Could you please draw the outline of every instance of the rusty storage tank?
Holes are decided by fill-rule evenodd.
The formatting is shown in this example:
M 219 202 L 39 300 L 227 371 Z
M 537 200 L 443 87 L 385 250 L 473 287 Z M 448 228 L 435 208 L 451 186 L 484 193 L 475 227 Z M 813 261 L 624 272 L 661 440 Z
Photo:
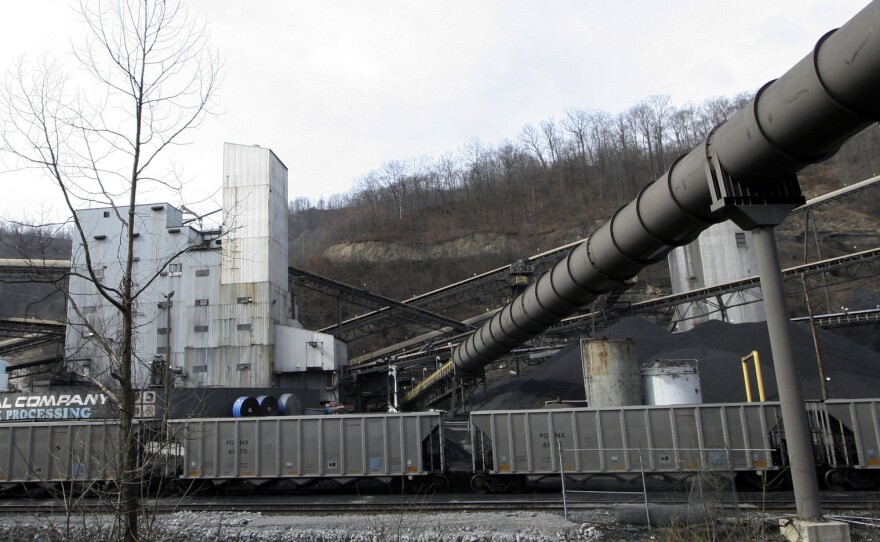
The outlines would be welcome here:
M 641 369 L 644 404 L 649 405 L 663 405 L 696 404 L 702 403 L 700 379 L 696 360 L 678 360 L 659 359 L 644 364 Z
M 589 406 L 595 408 L 617 406 L 640 405 L 642 399 L 640 366 L 634 359 L 633 342 L 627 338 L 617 340 L 581 341 L 581 355 L 586 395 Z

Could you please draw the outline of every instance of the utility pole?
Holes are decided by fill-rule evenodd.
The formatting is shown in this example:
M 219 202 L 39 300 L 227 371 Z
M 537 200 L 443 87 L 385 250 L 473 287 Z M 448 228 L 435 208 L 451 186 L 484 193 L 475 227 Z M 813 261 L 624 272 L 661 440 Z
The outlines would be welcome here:
M 164 384 L 166 396 L 166 401 L 170 400 L 170 395 L 172 387 L 172 377 L 173 373 L 171 367 L 171 334 L 172 330 L 171 321 L 172 298 L 175 293 L 173 290 L 167 294 L 163 294 L 165 301 L 166 315 L 165 358 Z

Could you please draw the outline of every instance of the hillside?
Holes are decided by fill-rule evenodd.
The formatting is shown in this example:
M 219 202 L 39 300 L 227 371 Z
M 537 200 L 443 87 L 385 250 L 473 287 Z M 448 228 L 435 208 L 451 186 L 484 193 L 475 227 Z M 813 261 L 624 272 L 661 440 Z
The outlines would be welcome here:
M 516 140 L 489 146 L 472 140 L 456 154 L 387 163 L 359 179 L 352 192 L 319 202 L 293 201 L 290 218 L 291 264 L 401 300 L 588 236 L 645 184 L 659 176 L 679 153 L 688 151 L 709 126 L 730 114 L 746 97 L 740 96 L 728 99 L 714 98 L 699 106 L 670 106 L 658 113 L 657 97 L 651 97 L 614 119 L 607 114 L 569 111 L 564 121 L 543 121 L 538 128 L 526 126 Z M 880 246 L 880 190 L 875 188 L 813 211 L 806 251 L 807 260 L 833 257 Z M 876 126 L 850 141 L 830 161 L 805 169 L 800 176 L 802 190 L 809 199 L 880 173 L 880 131 Z M 855 284 L 830 292 L 817 311 L 826 312 L 845 306 L 853 309 L 874 307 L 880 300 L 876 284 Z M 337 322 L 336 301 L 301 288 L 296 289 L 304 325 L 317 329 Z M 803 214 L 778 229 L 783 266 L 799 265 L 805 259 Z M 645 269 L 631 295 L 640 296 L 670 291 L 665 262 Z M 418 328 L 402 326 L 386 335 L 353 347 L 355 353 L 420 332 Z M 449 313 L 462 319 L 486 310 L 476 301 Z M 681 117 L 690 118 L 693 131 L 679 138 Z M 343 305 L 343 318 L 364 312 L 363 308 Z M 643 131 L 640 122 L 646 108 L 654 112 Z

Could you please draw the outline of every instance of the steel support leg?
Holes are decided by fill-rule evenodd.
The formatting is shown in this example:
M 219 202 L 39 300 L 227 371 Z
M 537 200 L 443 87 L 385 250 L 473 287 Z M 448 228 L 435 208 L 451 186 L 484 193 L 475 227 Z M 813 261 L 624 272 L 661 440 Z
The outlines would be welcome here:
M 775 235 L 774 226 L 758 226 L 752 230 L 759 270 L 775 372 L 777 383 L 798 517 L 804 520 L 822 520 L 822 514 L 811 439 L 798 372 L 794 364 L 790 326 Z

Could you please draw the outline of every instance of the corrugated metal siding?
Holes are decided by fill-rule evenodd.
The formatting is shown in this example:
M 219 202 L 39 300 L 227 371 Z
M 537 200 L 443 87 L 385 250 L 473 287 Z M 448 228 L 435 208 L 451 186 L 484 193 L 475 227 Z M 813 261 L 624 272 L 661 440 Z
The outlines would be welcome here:
M 250 237 L 246 238 L 236 238 L 224 244 L 223 271 L 222 280 L 224 284 L 231 284 L 255 282 L 267 282 L 269 278 L 269 245 L 268 238 Z
M 80 480 L 109 480 L 115 478 L 117 459 L 115 445 L 118 441 L 118 425 L 102 422 L 66 422 L 60 424 L 43 422 L 0 425 L 0 482 L 42 482 Z
M 344 344 L 331 335 L 287 326 L 276 325 L 275 372 L 302 372 L 312 368 L 330 371 L 338 369 L 346 364 Z M 343 348 L 338 347 L 342 344 Z
M 287 280 L 286 270 L 288 262 L 287 199 L 287 169 L 270 150 L 258 147 L 237 145 L 226 143 L 224 147 L 224 199 L 225 219 L 231 239 L 224 243 L 223 283 L 258 282 L 268 281 L 279 286 L 286 286 Z
M 203 386 L 242 387 L 267 387 L 271 385 L 273 374 L 273 359 L 274 349 L 270 344 L 260 346 L 205 348 L 186 348 L 184 355 L 185 361 L 185 370 L 188 376 L 188 386 L 197 387 L 199 383 Z
M 269 221 L 270 180 L 269 173 L 269 150 L 264 148 L 224 144 L 224 185 L 223 194 L 225 222 L 231 238 L 224 244 L 223 283 L 268 281 Z
M 185 478 L 273 478 L 423 475 L 441 471 L 442 465 L 432 459 L 438 455 L 440 443 L 439 435 L 440 415 L 435 413 L 414 414 L 287 417 L 266 418 L 174 420 L 170 422 L 172 432 L 184 448 Z
M 777 403 L 751 403 L 746 404 L 651 407 L 631 407 L 600 409 L 567 409 L 516 411 L 484 411 L 471 413 L 471 422 L 477 431 L 473 436 L 484 438 L 483 442 L 491 446 L 491 460 L 487 454 L 485 462 L 492 465 L 490 471 L 501 474 L 546 474 L 559 472 L 559 445 L 563 450 L 563 470 L 572 473 L 604 473 L 639 472 L 644 460 L 645 470 L 669 472 L 691 472 L 703 470 L 763 470 L 779 468 L 775 463 L 769 434 L 781 420 Z
M 137 385 L 148 383 L 150 362 L 156 354 L 165 354 L 166 333 L 159 334 L 159 329 L 168 327 L 168 309 L 159 307 L 169 292 L 175 291 L 171 313 L 171 350 L 168 354 L 172 367 L 185 369 L 190 377 L 184 385 L 268 385 L 272 378 L 273 353 L 265 349 L 274 343 L 274 322 L 285 322 L 288 318 L 290 302 L 287 290 L 287 169 L 269 149 L 228 144 L 224 148 L 224 205 L 227 221 L 223 224 L 226 234 L 221 245 L 212 244 L 213 249 L 188 252 L 177 257 L 174 263 L 183 267 L 179 274 L 164 271 L 140 297 L 138 304 L 136 354 L 142 362 L 135 367 Z M 138 206 L 134 230 L 140 234 L 135 241 L 135 281 L 146 285 L 163 267 L 170 255 L 201 241 L 200 233 L 182 224 L 182 212 L 167 204 Z M 93 262 L 99 267 L 106 265 L 103 282 L 116 286 L 121 279 L 125 250 L 120 223 L 114 209 L 90 209 L 77 212 L 89 239 Z M 79 307 L 99 307 L 88 316 L 109 338 L 118 335 L 117 313 L 94 295 L 95 290 L 89 281 L 71 277 L 70 292 Z M 91 375 L 108 373 L 107 359 L 89 338 L 82 336 L 83 327 L 70 326 L 67 331 L 67 354 L 74 358 L 91 358 Z M 221 360 L 216 369 L 204 372 L 197 383 L 188 369 L 188 350 L 209 352 Z M 232 366 L 251 365 L 246 376 L 226 374 Z M 82 249 L 74 252 L 74 265 L 83 260 Z M 73 323 L 78 319 L 71 309 L 69 317 Z M 249 298 L 249 303 L 239 303 L 239 298 Z

